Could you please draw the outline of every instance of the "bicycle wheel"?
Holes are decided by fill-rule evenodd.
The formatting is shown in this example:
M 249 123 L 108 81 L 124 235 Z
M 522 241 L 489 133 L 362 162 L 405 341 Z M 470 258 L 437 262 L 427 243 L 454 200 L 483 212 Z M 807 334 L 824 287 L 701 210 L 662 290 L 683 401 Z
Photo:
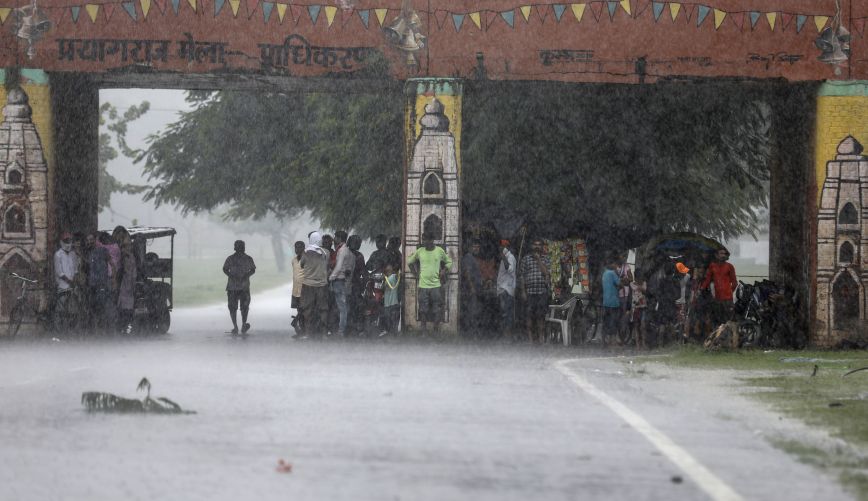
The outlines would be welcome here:
M 23 303 L 18 302 L 13 308 L 10 312 L 9 317 L 8 330 L 8 334 L 10 338 L 15 338 L 20 328 L 23 318 L 24 311 L 23 310 Z
M 580 320 L 579 325 L 580 327 L 575 331 L 580 338 L 580 343 L 584 343 L 594 339 L 597 333 L 598 321 L 597 307 L 592 304 L 588 304 L 584 309 L 579 317 Z

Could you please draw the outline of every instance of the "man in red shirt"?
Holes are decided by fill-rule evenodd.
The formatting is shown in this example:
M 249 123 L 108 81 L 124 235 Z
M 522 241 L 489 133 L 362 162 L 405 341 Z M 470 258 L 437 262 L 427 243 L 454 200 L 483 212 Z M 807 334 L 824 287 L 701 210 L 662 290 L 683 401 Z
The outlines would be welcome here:
M 715 326 L 729 321 L 732 317 L 734 304 L 733 301 L 733 295 L 738 283 L 733 265 L 727 262 L 730 254 L 728 250 L 721 249 L 716 252 L 716 260 L 709 264 L 705 277 L 700 287 L 700 291 L 708 288 L 711 282 L 715 282 L 713 291 L 714 299 L 712 307 L 712 317 Z

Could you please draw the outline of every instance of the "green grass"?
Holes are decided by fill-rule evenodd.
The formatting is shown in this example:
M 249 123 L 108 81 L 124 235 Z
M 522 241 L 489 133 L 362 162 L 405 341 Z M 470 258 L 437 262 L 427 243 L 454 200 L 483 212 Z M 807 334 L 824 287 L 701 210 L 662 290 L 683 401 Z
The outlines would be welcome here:
M 678 366 L 697 368 L 732 369 L 742 372 L 739 381 L 760 391 L 749 393 L 783 414 L 798 419 L 811 426 L 824 430 L 858 449 L 868 450 L 868 370 L 844 376 L 849 370 L 868 366 L 868 353 L 861 351 L 775 351 L 706 352 L 693 347 L 676 350 L 671 357 L 660 361 Z M 844 451 L 828 451 L 796 440 L 776 441 L 775 445 L 795 455 L 803 462 L 827 468 L 838 476 L 844 485 L 851 489 L 862 499 L 868 500 L 868 458 L 855 456 Z M 811 375 L 816 365 L 816 376 Z
M 200 259 L 176 259 L 174 265 L 174 303 L 176 307 L 195 306 L 224 301 L 226 296 L 225 290 L 227 279 L 223 273 L 222 268 L 225 258 L 202 258 Z M 290 282 L 292 278 L 289 268 L 283 273 L 279 273 L 273 259 L 257 260 L 257 271 L 251 278 L 251 293 L 255 294 Z

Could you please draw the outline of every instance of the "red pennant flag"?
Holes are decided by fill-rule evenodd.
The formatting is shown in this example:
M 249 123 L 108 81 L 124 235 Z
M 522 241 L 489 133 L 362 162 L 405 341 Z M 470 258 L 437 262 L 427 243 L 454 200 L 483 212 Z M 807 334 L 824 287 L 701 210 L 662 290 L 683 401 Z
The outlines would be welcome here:
M 790 23 L 792 20 L 794 16 L 791 14 L 781 12 L 781 18 L 780 27 L 782 31 L 784 31 Z
M 859 35 L 864 37 L 864 34 L 866 22 L 866 18 L 861 18 L 859 19 L 855 19 L 851 20 L 851 25 L 852 29 L 858 33 Z
M 743 30 L 745 15 L 742 11 L 738 13 L 729 13 L 726 17 L 730 20 L 738 27 L 739 31 Z
M 636 0 L 633 15 L 636 18 L 643 14 L 646 9 L 650 6 L 652 0 Z
M 688 10 L 688 6 L 686 4 L 682 4 L 682 9 L 685 13 L 686 19 L 689 22 L 691 19 L 693 13 L 696 9 L 696 5 L 695 4 L 691 4 Z
M 293 25 L 297 26 L 302 16 L 308 16 L 308 11 L 307 6 L 301 5 L 289 4 L 290 15 Z
M 486 11 L 483 15 L 484 15 L 483 20 L 484 21 L 483 28 L 486 32 L 490 26 L 495 22 L 496 18 L 500 17 L 499 12 L 490 11 Z
M 55 27 L 60 25 L 65 19 L 65 13 L 71 9 L 65 8 L 61 8 L 57 9 L 46 9 L 46 12 L 50 22 L 51 22 L 51 27 Z
M 111 20 L 112 14 L 113 16 L 115 5 L 117 4 L 111 3 L 104 3 L 103 5 L 102 3 L 102 8 L 105 15 L 105 18 L 107 22 Z
M 341 26 L 344 27 L 356 17 L 354 7 L 350 7 L 346 9 L 341 8 Z M 361 22 L 361 19 L 358 20 Z
M 259 0 L 247 0 L 248 15 L 248 19 L 253 18 L 253 17 L 256 13 L 257 8 L 259 5 Z M 241 9 L 239 9 L 239 12 L 241 12 Z M 262 15 L 261 13 L 260 16 Z
M 445 10 L 436 10 L 434 13 L 435 22 L 439 30 L 442 30 L 447 18 L 449 18 L 449 12 Z
M 167 4 L 167 0 L 152 0 L 152 5 L 154 5 L 159 9 L 160 13 L 164 15 L 166 12 Z
M 599 22 L 603 7 L 603 2 L 594 2 L 589 4 L 593 15 L 596 21 Z
M 549 5 L 537 5 L 535 11 L 536 9 L 537 14 L 540 18 L 542 23 L 544 24 L 549 14 L 553 12 L 552 9 L 554 8 Z

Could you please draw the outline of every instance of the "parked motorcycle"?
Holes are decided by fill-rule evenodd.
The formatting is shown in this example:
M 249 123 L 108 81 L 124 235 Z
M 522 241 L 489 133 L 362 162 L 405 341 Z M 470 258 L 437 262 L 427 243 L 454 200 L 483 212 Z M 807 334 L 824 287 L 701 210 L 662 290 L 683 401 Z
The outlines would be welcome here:
M 791 288 L 783 287 L 770 280 L 762 280 L 750 285 L 740 281 L 736 291 L 735 312 L 739 327 L 739 344 L 743 347 L 797 347 L 799 341 L 794 338 L 796 331 L 797 294 Z
M 375 336 L 380 332 L 384 330 L 384 290 L 385 278 L 382 272 L 370 273 L 366 282 L 363 295 L 364 305 L 364 321 L 365 333 L 370 336 Z

